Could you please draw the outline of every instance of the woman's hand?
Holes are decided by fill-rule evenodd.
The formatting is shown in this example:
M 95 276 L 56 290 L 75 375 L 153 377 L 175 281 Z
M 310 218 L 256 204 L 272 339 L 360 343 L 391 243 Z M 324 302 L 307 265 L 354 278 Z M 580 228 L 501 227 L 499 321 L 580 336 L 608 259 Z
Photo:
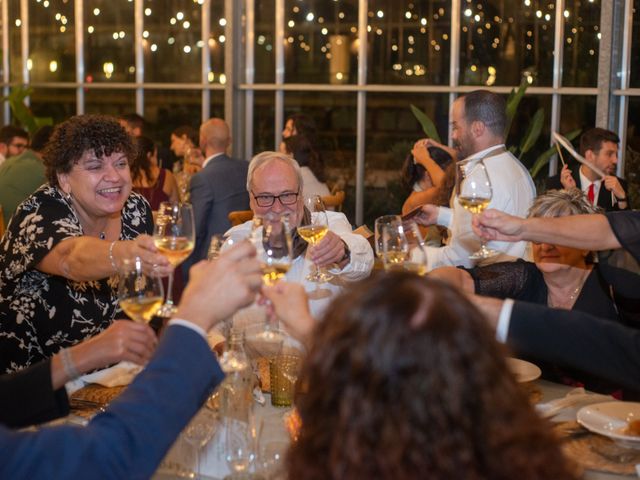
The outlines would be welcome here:
M 422 165 L 426 170 L 428 167 L 428 163 L 433 161 L 429 153 L 427 143 L 427 139 L 421 139 L 416 142 L 413 147 L 411 152 L 413 156 L 416 163 Z
M 270 287 L 265 286 L 262 290 L 263 295 L 271 301 L 274 310 L 279 319 L 282 320 L 296 338 L 303 340 L 312 331 L 315 322 L 309 311 L 308 298 L 304 287 L 300 284 L 281 281 L 275 285 Z
M 83 373 L 93 369 L 102 367 L 122 361 L 130 361 L 139 365 L 144 365 L 151 358 L 157 343 L 157 338 L 154 332 L 147 324 L 137 323 L 127 320 L 117 320 L 103 332 L 71 348 L 72 357 L 77 369 Z
M 166 256 L 160 253 L 154 242 L 153 238 L 146 234 L 142 234 L 133 240 L 121 241 L 117 241 L 112 248 L 113 260 L 116 266 L 120 267 L 123 260 L 138 257 L 142 260 L 145 272 L 148 273 L 153 269 L 156 275 L 163 277 L 169 275 L 174 268 L 169 261 Z

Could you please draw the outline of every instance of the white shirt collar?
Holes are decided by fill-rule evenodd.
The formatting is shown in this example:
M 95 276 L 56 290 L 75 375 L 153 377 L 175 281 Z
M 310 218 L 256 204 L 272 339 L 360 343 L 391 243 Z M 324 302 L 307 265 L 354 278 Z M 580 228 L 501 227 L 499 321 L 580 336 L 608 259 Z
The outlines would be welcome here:
M 225 152 L 220 152 L 211 156 L 206 159 L 205 160 L 202 165 L 202 168 L 205 168 L 208 163 L 215 158 L 220 156 L 225 154 L 223 153 Z
M 481 158 L 485 156 L 489 153 L 500 148 L 506 148 L 504 144 L 497 144 L 499 145 L 494 145 L 483 150 L 475 153 L 471 155 L 464 159 L 465 160 L 479 158 Z

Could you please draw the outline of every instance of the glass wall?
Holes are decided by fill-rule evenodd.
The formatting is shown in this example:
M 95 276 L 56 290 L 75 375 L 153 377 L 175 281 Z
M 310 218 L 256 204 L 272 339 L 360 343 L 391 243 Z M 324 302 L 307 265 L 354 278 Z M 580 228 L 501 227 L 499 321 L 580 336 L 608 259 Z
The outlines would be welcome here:
M 409 107 L 415 104 L 433 120 L 444 142 L 448 139 L 449 106 L 459 93 L 479 86 L 506 94 L 523 81 L 530 87 L 517 112 L 507 143 L 518 147 L 537 110 L 542 109 L 544 121 L 539 141 L 520 159 L 529 168 L 550 145 L 551 132 L 590 128 L 597 123 L 624 133 L 630 155 L 640 150 L 638 111 L 640 31 L 635 15 L 640 0 L 624 0 L 624 14 L 616 11 L 611 65 L 599 65 L 602 39 L 611 38 L 610 27 L 601 25 L 601 10 L 619 4 L 611 0 L 486 0 L 482 2 L 439 0 L 420 2 L 413 0 L 239 0 L 231 3 L 224 0 L 85 0 L 80 7 L 72 0 L 0 0 L 4 12 L 1 21 L 3 42 L 8 43 L 7 58 L 3 60 L 4 88 L 16 88 L 24 82 L 33 87 L 29 101 L 34 115 L 49 117 L 58 122 L 77 112 L 119 114 L 137 111 L 145 116 L 157 141 L 167 146 L 169 132 L 180 124 L 199 125 L 203 116 L 235 117 L 234 154 L 246 158 L 261 150 L 278 148 L 274 143 L 289 113 L 304 112 L 316 120 L 329 183 L 347 189 L 347 212 L 353 223 L 369 222 L 386 208 L 396 210 L 404 195 L 399 183 L 399 172 L 410 145 L 424 134 Z M 611 90 L 598 85 L 599 75 L 613 79 Z M 225 59 L 231 54 L 236 72 L 225 72 Z M 595 106 L 609 103 L 611 109 L 602 116 Z M 245 58 L 246 41 L 251 41 L 252 58 Z M 4 109 L 3 124 L 12 121 L 9 109 Z M 79 83 L 75 74 L 85 72 Z

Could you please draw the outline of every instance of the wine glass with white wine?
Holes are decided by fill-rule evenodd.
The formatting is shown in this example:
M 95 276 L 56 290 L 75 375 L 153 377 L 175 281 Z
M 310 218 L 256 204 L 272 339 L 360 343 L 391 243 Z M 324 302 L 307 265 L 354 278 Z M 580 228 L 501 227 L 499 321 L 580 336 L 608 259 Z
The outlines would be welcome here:
M 381 226 L 382 252 L 382 258 L 384 267 L 386 271 L 403 270 L 405 262 L 409 259 L 409 244 L 405 234 L 402 222 L 393 222 Z
M 161 306 L 164 299 L 162 283 L 159 276 L 154 276 L 154 272 L 144 273 L 143 268 L 142 261 L 139 256 L 131 259 L 124 259 L 121 263 L 119 271 L 118 294 L 119 305 L 126 314 L 133 320 L 140 323 L 148 323 L 156 313 Z
M 478 214 L 483 212 L 489 204 L 492 198 L 492 186 L 485 166 L 482 160 L 471 160 L 460 161 L 456 165 L 456 197 L 459 204 L 468 211 L 473 214 Z M 498 254 L 499 253 L 487 247 L 486 242 L 482 238 L 480 249 L 470 255 L 469 258 L 473 260 L 486 259 Z
M 315 246 L 325 237 L 328 232 L 328 219 L 325 206 L 320 196 L 316 195 L 305 198 L 304 205 L 311 215 L 308 223 L 298 226 L 297 229 L 298 234 L 311 246 Z M 322 283 L 332 279 L 333 275 L 328 272 L 326 268 L 315 265 L 315 270 L 306 277 L 307 280 Z
M 195 238 L 195 225 L 192 205 L 187 203 L 162 202 L 157 218 L 154 230 L 154 242 L 160 253 L 166 256 L 170 263 L 175 267 L 179 265 L 190 255 L 194 248 Z M 173 279 L 173 270 L 169 276 L 168 285 L 165 302 L 158 314 L 163 317 L 169 317 L 175 312 L 176 308 L 173 303 L 172 295 Z

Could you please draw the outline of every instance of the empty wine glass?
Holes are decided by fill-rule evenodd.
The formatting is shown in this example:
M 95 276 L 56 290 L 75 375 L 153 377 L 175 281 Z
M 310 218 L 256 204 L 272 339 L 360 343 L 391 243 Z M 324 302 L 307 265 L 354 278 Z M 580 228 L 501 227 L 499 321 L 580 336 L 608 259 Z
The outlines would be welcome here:
M 172 265 L 177 268 L 193 251 L 195 240 L 195 224 L 192 204 L 185 203 L 181 204 L 176 202 L 162 202 L 159 211 L 154 230 L 154 242 L 160 253 L 164 254 Z M 173 270 L 169 275 L 168 285 L 165 302 L 158 314 L 163 317 L 171 317 L 176 311 L 172 298 L 173 278 Z
M 329 232 L 328 223 L 328 219 L 325 206 L 320 196 L 314 195 L 304 199 L 304 205 L 310 214 L 310 218 L 309 223 L 298 226 L 297 229 L 298 234 L 311 246 L 316 246 L 325 236 Z M 333 275 L 328 272 L 326 268 L 315 265 L 314 271 L 309 274 L 306 279 L 313 282 L 322 283 L 332 279 Z
M 190 444 L 194 450 L 195 454 L 195 478 L 201 478 L 201 460 L 202 458 L 201 451 L 211 439 L 215 432 L 217 424 L 217 419 L 215 414 L 206 408 L 202 408 L 191 421 L 183 431 L 182 436 L 186 442 Z
M 160 277 L 154 274 L 153 270 L 148 274 L 143 271 L 143 263 L 139 256 L 131 259 L 125 259 L 121 262 L 118 275 L 118 296 L 119 304 L 123 311 L 133 320 L 140 323 L 149 323 L 162 304 L 164 297 L 162 283 Z
M 383 255 L 382 230 L 385 225 L 394 224 L 401 224 L 401 217 L 398 215 L 385 215 L 380 217 L 376 218 L 374 226 L 375 252 L 377 257 L 382 260 Z
M 476 160 L 472 159 L 459 162 L 456 165 L 456 197 L 459 204 L 468 211 L 473 214 L 480 214 L 488 206 L 492 198 L 492 186 L 485 166 L 482 160 Z M 487 247 L 484 239 L 481 239 L 481 248 L 468 257 L 474 260 L 489 258 L 497 254 L 497 252 Z
M 229 480 L 250 478 L 248 475 L 255 467 L 254 463 L 256 459 L 257 433 L 255 426 L 254 418 L 252 416 L 248 422 L 228 417 L 225 420 L 225 459 L 229 468 L 232 473 L 224 478 Z

